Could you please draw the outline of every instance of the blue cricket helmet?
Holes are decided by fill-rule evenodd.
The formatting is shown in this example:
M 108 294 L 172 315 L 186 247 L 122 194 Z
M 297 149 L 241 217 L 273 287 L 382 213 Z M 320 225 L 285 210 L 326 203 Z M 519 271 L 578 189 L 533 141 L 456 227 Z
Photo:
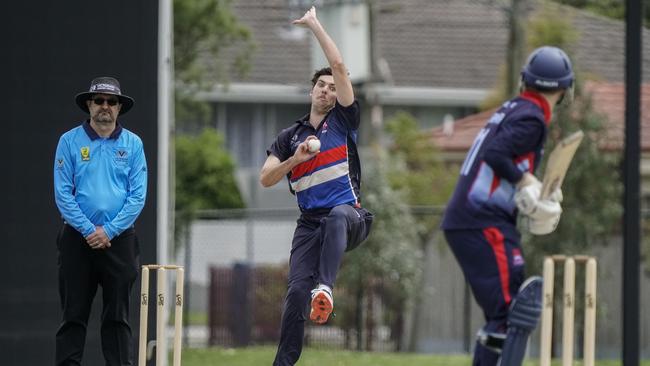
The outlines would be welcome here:
M 565 52 L 559 48 L 550 46 L 544 46 L 534 50 L 529 56 L 526 63 L 521 72 L 522 80 L 523 84 L 539 90 L 554 90 L 567 89 L 573 87 L 574 77 L 571 61 Z

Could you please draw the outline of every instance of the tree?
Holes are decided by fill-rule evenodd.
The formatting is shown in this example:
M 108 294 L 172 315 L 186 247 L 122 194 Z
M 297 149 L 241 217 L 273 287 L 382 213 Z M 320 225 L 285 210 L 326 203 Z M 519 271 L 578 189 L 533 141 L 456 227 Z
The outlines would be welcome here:
M 507 19 L 508 29 L 508 41 L 506 49 L 506 61 L 500 70 L 499 82 L 479 107 L 482 110 L 490 109 L 500 104 L 502 101 L 510 98 L 517 94 L 518 84 L 520 72 L 520 66 L 524 60 L 525 38 L 528 30 L 524 27 L 525 17 L 525 0 L 485 0 L 488 4 L 496 5 L 503 11 Z
M 524 60 L 524 49 L 526 29 L 523 25 L 523 0 L 511 0 L 511 5 L 507 12 L 509 25 L 508 45 L 507 50 L 507 74 L 505 86 L 506 96 L 511 97 L 517 94 L 520 69 L 519 66 Z
M 173 0 L 174 20 L 174 32 L 175 122 L 182 130 L 194 132 L 203 130 L 205 124 L 210 118 L 210 103 L 195 99 L 196 93 L 210 87 L 218 82 L 226 82 L 229 69 L 235 69 L 239 75 L 245 73 L 248 68 L 248 60 L 254 47 L 249 29 L 238 22 L 230 7 L 231 0 Z M 197 210 L 205 208 L 228 208 L 243 207 L 243 202 L 233 177 L 234 164 L 223 147 L 223 140 L 215 131 L 205 130 L 199 137 L 181 136 L 172 139 L 178 145 L 172 149 L 176 154 L 172 171 L 175 171 L 175 188 L 171 188 L 176 194 L 175 240 L 182 234 L 180 228 L 185 228 Z M 223 57 L 223 52 L 228 49 L 228 57 Z M 190 128 L 193 121 L 195 129 Z
M 535 46 L 552 45 L 568 49 L 578 40 L 578 32 L 572 27 L 570 15 L 558 12 L 558 6 L 552 6 L 547 2 L 542 2 L 541 7 L 527 22 L 521 14 L 510 21 L 510 35 L 508 55 L 504 66 L 500 71 L 500 77 L 497 84 L 480 106 L 481 111 L 497 107 L 504 101 L 517 94 L 518 82 L 514 82 L 520 77 L 521 67 L 525 60 L 521 53 L 526 54 L 533 50 Z M 527 29 L 525 40 L 519 38 L 515 41 L 512 39 L 519 28 Z M 509 15 L 522 11 L 515 9 L 506 9 Z M 510 50 L 511 47 L 524 48 L 517 52 Z M 514 5 L 522 0 L 513 0 Z M 526 27 L 521 27 L 522 22 L 526 23 Z
M 195 100 L 194 95 L 198 92 L 219 82 L 226 82 L 230 73 L 245 74 L 250 67 L 249 60 L 254 49 L 250 30 L 239 22 L 231 10 L 231 0 L 174 0 L 174 61 L 176 108 L 176 120 L 181 123 L 195 122 L 202 126 L 209 118 L 210 111 L 208 103 Z M 223 50 L 228 50 L 225 56 Z
M 400 112 L 386 123 L 386 129 L 392 140 L 389 153 L 376 147 L 373 159 L 367 160 L 364 171 L 364 203 L 376 216 L 370 237 L 360 248 L 347 254 L 339 280 L 348 293 L 337 305 L 343 318 L 342 324 L 356 324 L 359 331 L 362 298 L 372 301 L 374 294 L 380 298 L 388 309 L 386 321 L 391 326 L 391 333 L 399 350 L 402 344 L 404 316 L 408 301 L 413 301 L 420 282 L 424 246 L 439 224 L 437 216 L 427 215 L 413 216 L 412 209 L 416 206 L 440 206 L 445 204 L 453 189 L 457 174 L 456 169 L 451 172 L 449 167 L 444 164 L 437 148 L 430 143 L 429 137 L 423 135 L 415 118 L 408 113 Z
M 363 203 L 375 216 L 369 238 L 356 249 L 346 254 L 337 281 L 341 288 L 345 289 L 346 295 L 337 297 L 337 320 L 349 331 L 356 323 L 359 350 L 361 347 L 361 333 L 364 327 L 362 318 L 364 298 L 369 301 L 378 296 L 387 308 L 387 321 L 391 326 L 391 334 L 396 337 L 396 343 L 399 347 L 400 341 L 399 336 L 401 328 L 405 303 L 414 293 L 419 282 L 421 249 L 418 243 L 415 222 L 405 199 L 405 192 L 393 188 L 388 181 L 388 159 L 384 152 L 375 148 L 374 159 L 367 160 L 364 166 L 364 180 Z M 372 313 L 366 317 L 367 324 L 372 325 Z M 367 333 L 367 345 L 371 343 L 372 333 Z
M 526 27 L 528 30 L 527 43 L 529 51 L 544 45 L 551 45 L 559 47 L 563 49 L 570 50 L 575 45 L 579 38 L 579 32 L 573 27 L 571 15 L 567 13 L 560 13 L 557 6 L 554 7 L 545 2 L 542 7 L 528 22 Z
M 406 192 L 407 202 L 410 206 L 444 206 L 453 191 L 457 177 L 457 170 L 445 164 L 437 147 L 431 143 L 428 135 L 423 135 L 415 118 L 406 112 L 399 112 L 386 123 L 386 129 L 392 140 L 390 148 L 392 158 L 390 164 L 393 168 L 388 174 L 388 179 L 392 187 L 397 190 Z M 418 233 L 423 248 L 431 234 L 438 226 L 439 222 L 430 216 L 418 216 Z
M 436 209 L 445 206 L 453 191 L 458 177 L 458 167 L 445 163 L 442 154 L 435 145 L 431 143 L 431 136 L 422 133 L 415 118 L 406 112 L 400 112 L 387 122 L 386 127 L 389 136 L 392 140 L 390 147 L 390 157 L 388 178 L 393 189 L 405 192 L 408 205 L 414 210 L 422 206 L 435 209 L 415 214 L 413 220 L 416 225 L 417 241 L 418 253 L 423 255 L 418 259 L 417 265 L 423 269 L 425 265 L 425 250 L 428 245 L 435 245 L 439 242 L 436 237 L 442 216 Z M 414 315 L 415 323 L 413 333 L 417 327 L 417 319 L 421 303 L 419 294 L 415 293 L 410 299 L 414 307 Z M 421 280 L 416 285 L 421 286 Z
M 214 129 L 206 128 L 201 134 L 195 137 L 191 136 L 180 136 L 176 137 L 177 175 L 176 210 L 181 211 L 196 211 L 202 209 L 231 208 L 243 208 L 243 201 L 234 178 L 234 171 L 235 165 L 229 153 L 225 150 L 222 136 Z
M 624 20 L 625 16 L 625 0 L 555 0 L 556 2 L 582 9 L 585 9 L 594 13 L 611 18 L 620 20 Z M 643 19 L 646 26 L 650 25 L 650 0 L 642 0 L 642 6 L 644 10 Z
M 223 138 L 216 130 L 207 128 L 200 135 L 194 136 L 183 135 L 176 137 L 176 197 L 175 206 L 177 214 L 176 225 L 176 232 L 179 236 L 182 230 L 194 217 L 197 211 L 203 209 L 232 208 L 244 208 L 243 199 L 235 181 L 234 174 L 235 165 L 232 158 L 224 147 Z

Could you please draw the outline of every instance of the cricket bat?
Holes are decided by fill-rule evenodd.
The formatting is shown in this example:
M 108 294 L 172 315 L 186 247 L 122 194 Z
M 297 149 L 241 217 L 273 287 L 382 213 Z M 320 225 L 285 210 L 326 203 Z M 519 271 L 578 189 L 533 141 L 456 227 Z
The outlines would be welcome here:
M 549 157 L 542 183 L 542 187 L 540 199 L 548 199 L 551 194 L 558 188 L 560 188 L 576 151 L 580 144 L 585 134 L 580 130 L 579 130 L 560 141 L 551 153 Z

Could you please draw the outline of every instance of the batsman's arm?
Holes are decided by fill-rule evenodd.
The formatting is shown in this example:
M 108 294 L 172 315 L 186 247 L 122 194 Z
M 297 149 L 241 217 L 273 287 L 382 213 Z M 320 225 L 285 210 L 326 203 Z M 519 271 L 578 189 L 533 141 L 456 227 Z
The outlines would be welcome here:
M 316 16 L 316 9 L 312 6 L 301 19 L 295 20 L 293 24 L 305 26 L 311 30 L 319 43 L 325 55 L 332 70 L 332 74 L 336 88 L 337 97 L 338 103 L 345 107 L 351 105 L 354 101 L 354 94 L 351 82 L 348 76 L 348 72 L 343 60 L 342 56 L 335 43 L 328 34 L 323 27 Z
M 525 166 L 520 165 L 516 161 L 522 162 L 528 160 L 529 164 L 526 171 L 534 171 L 533 150 L 543 136 L 544 128 L 543 122 L 535 120 L 521 120 L 506 123 L 501 127 L 501 131 L 491 140 L 486 142 L 484 157 L 485 162 L 493 169 L 498 176 L 507 180 L 511 183 L 516 185 L 524 178 Z
M 516 184 L 521 181 L 524 173 L 517 166 L 514 162 L 510 154 L 496 149 L 490 149 L 485 151 L 484 158 L 485 162 L 490 166 L 499 177 L 505 179 L 514 184 Z

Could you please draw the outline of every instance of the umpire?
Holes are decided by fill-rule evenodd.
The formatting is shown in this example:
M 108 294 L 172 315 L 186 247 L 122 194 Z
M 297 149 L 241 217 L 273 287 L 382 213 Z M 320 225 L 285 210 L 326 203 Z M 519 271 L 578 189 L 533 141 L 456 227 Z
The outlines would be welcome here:
M 98 285 L 102 285 L 103 305 L 101 320 L 102 349 L 107 366 L 132 365 L 132 335 L 128 321 L 131 288 L 137 277 L 139 264 L 139 245 L 133 226 L 144 205 L 147 185 L 147 167 L 141 139 L 118 123 L 117 118 L 130 110 L 134 103 L 133 99 L 121 93 L 119 81 L 111 77 L 100 77 L 92 80 L 89 91 L 78 94 L 75 99 L 78 106 L 89 115 L 89 119 L 61 136 L 58 143 L 54 164 L 54 190 L 55 200 L 64 222 L 57 239 L 59 278 L 59 289 L 63 318 L 56 334 L 56 365 L 81 365 L 88 319 Z

